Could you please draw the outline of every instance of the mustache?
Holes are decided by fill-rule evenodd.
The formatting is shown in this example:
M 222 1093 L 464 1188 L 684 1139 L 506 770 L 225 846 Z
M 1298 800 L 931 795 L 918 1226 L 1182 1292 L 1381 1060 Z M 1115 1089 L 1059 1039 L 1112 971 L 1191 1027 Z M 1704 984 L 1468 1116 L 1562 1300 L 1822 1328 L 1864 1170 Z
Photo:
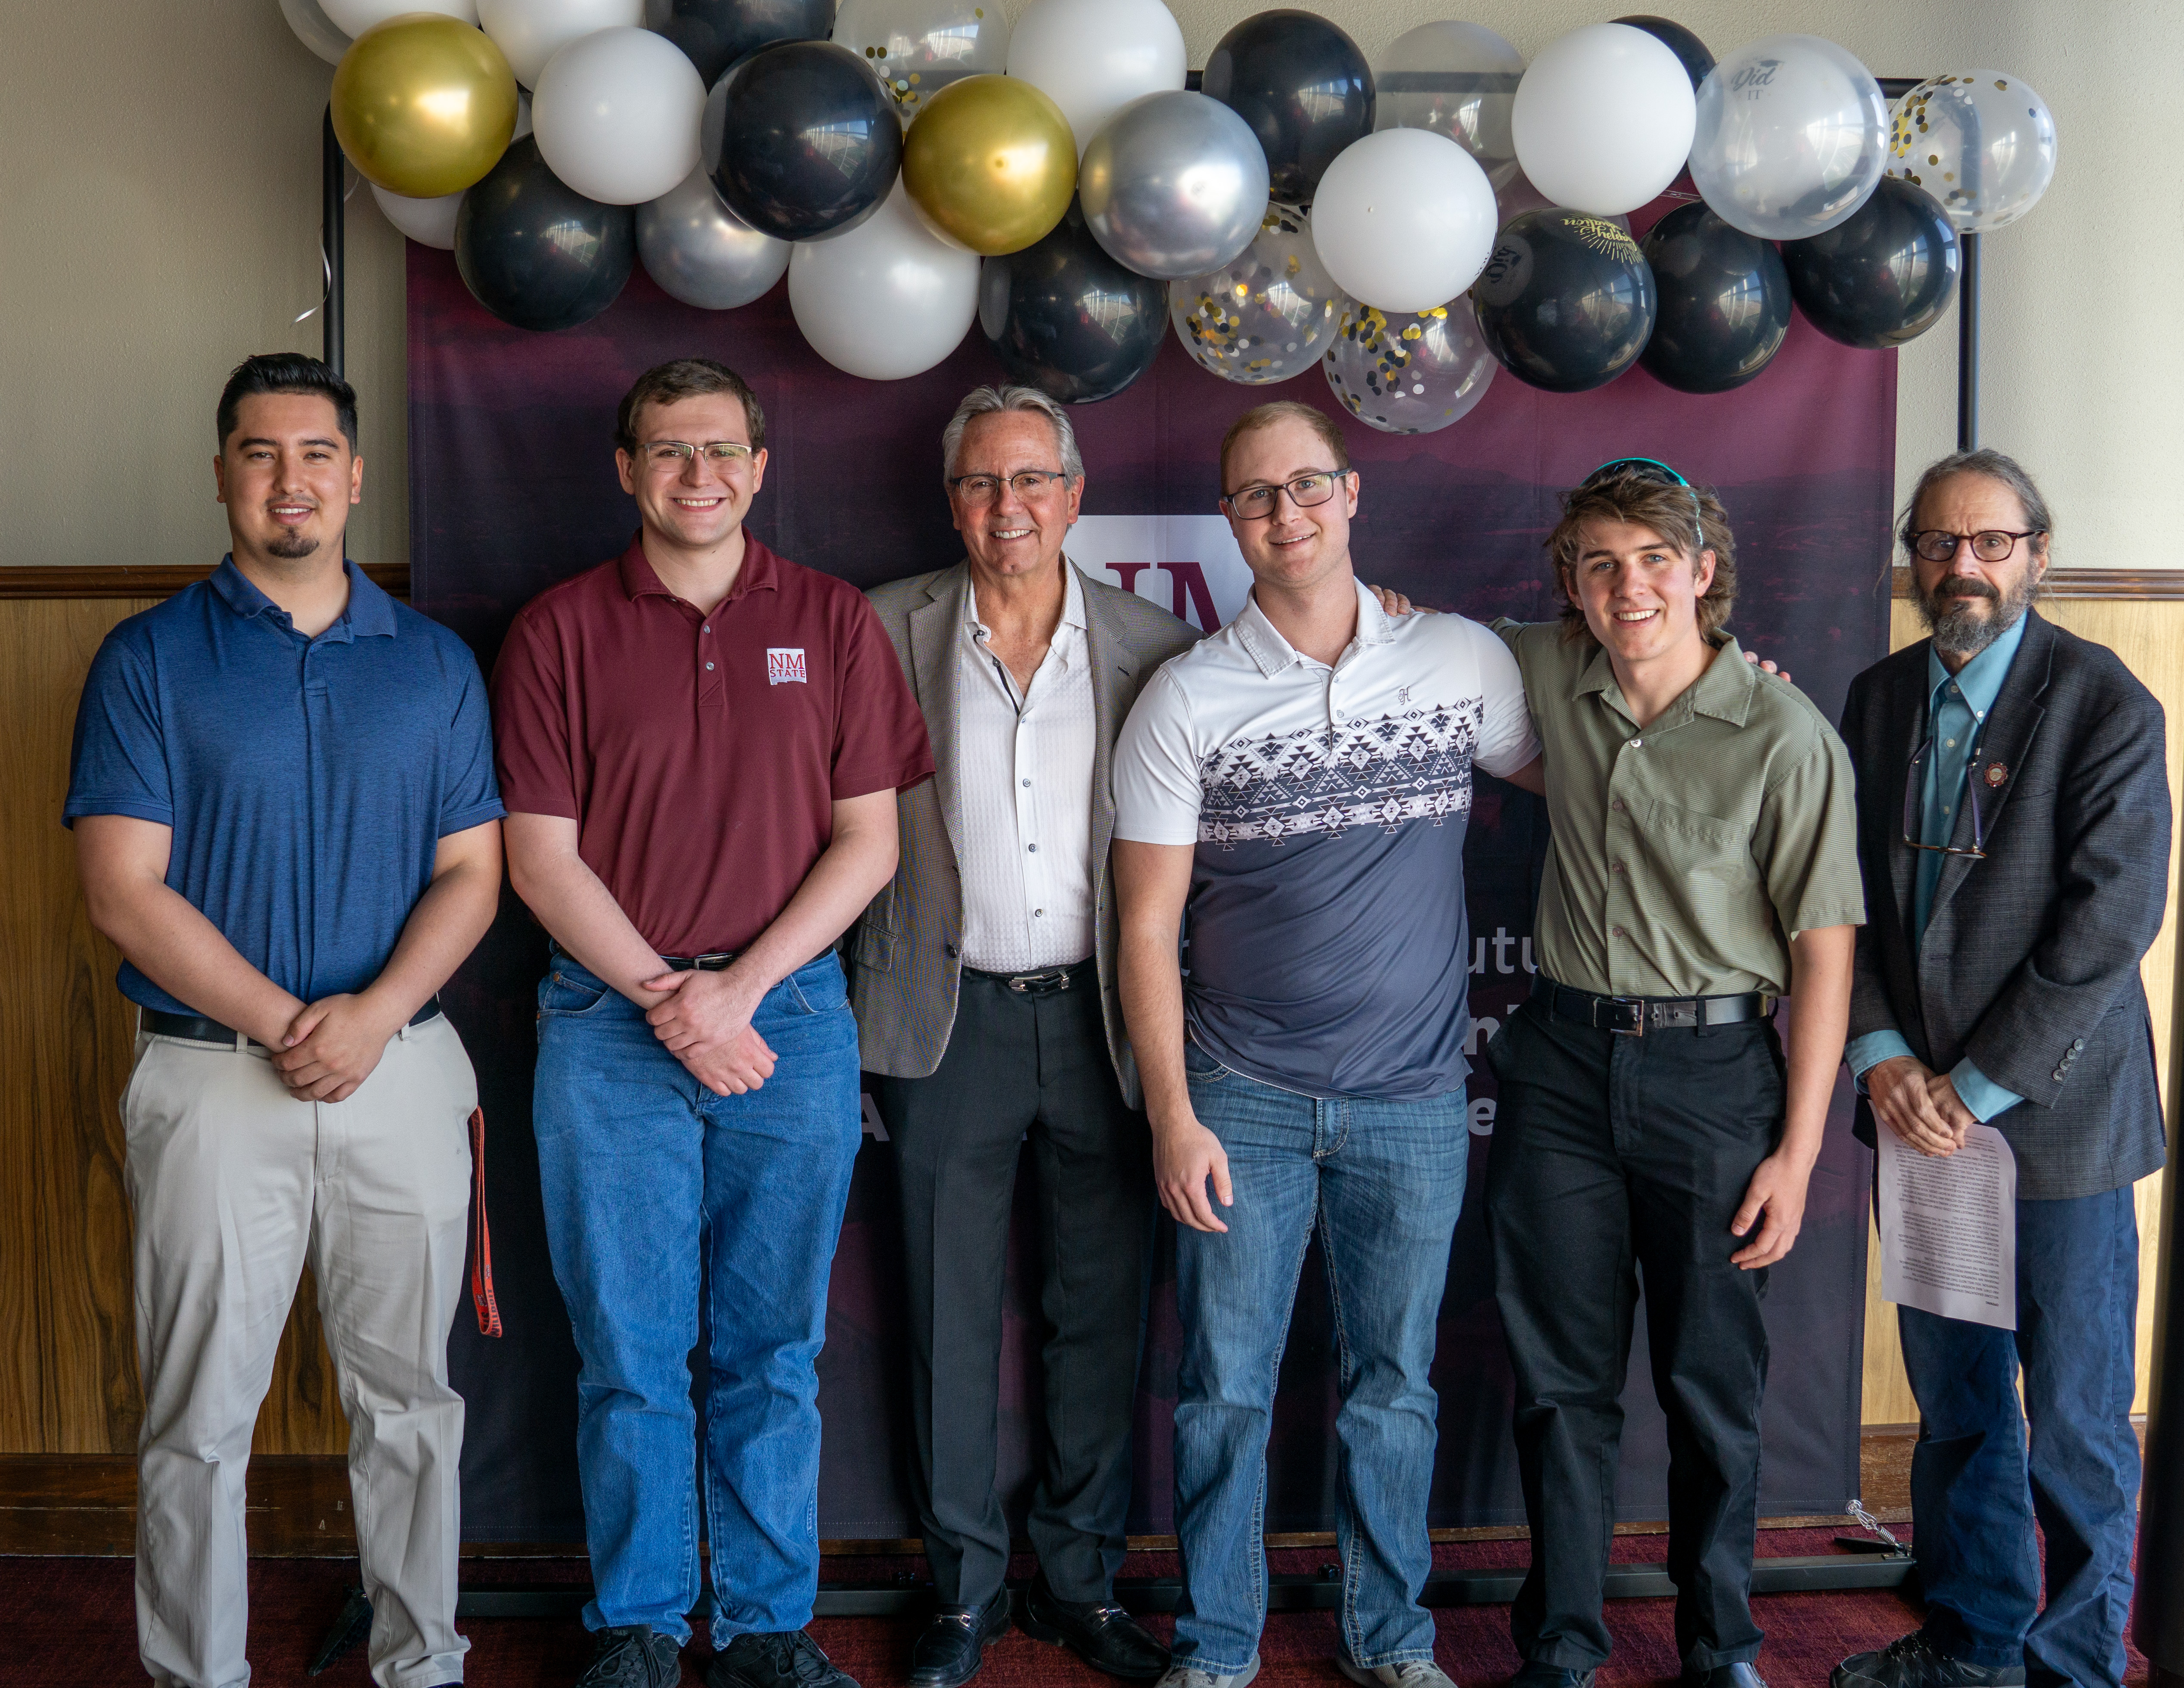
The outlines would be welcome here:
M 1957 598 L 1977 598 L 1998 602 L 2001 594 L 1992 584 L 1975 577 L 1961 576 L 1947 578 L 1937 584 L 1929 595 L 1930 601 L 1937 603 Z

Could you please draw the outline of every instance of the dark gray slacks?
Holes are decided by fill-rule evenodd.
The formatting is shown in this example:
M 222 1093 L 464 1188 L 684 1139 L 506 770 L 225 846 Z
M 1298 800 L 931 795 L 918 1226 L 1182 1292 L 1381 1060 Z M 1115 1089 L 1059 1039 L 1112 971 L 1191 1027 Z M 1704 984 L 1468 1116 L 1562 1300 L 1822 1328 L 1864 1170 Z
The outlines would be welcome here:
M 1123 1559 L 1131 1487 L 1133 1406 L 1142 1342 L 1155 1204 L 1146 1122 L 1124 1104 L 1110 1062 L 1094 964 L 1074 969 L 1071 989 L 1034 998 L 967 971 L 948 1047 L 937 1070 L 926 1079 L 874 1078 L 874 1099 L 896 1149 L 911 1319 L 915 1494 L 939 1601 L 981 1606 L 1004 1585 L 1011 1535 L 995 1480 L 1004 1281 L 1019 1146 L 1029 1141 L 1038 1203 L 1045 1428 L 1028 1523 L 1029 1536 L 1050 1586 L 1063 1601 L 1106 1600 Z

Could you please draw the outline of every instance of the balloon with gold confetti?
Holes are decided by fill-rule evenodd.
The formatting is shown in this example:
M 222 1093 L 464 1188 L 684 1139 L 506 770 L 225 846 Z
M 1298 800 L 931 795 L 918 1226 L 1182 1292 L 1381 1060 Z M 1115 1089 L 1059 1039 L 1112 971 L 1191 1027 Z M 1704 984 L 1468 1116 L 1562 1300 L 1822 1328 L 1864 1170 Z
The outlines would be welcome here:
M 1169 283 L 1170 314 L 1175 333 L 1195 363 L 1222 377 L 1244 385 L 1268 385 L 1290 379 L 1310 368 L 1331 341 L 1348 299 L 1326 272 L 1313 248 L 1306 207 L 1270 202 L 1257 236 L 1239 257 L 1220 270 Z
M 2053 180 L 2057 161 L 2057 131 L 2047 103 L 2023 80 L 2003 72 L 1979 70 L 1930 78 L 1910 90 L 1892 108 L 1886 175 L 1919 186 L 1942 206 L 1958 232 L 1989 232 L 2014 222 L 2032 208 Z
M 1468 293 L 1423 313 L 1386 313 L 1369 305 L 1349 304 L 1340 316 L 1337 332 L 1322 361 L 1329 385 L 1346 411 L 1378 430 L 1412 435 L 1438 431 L 1461 419 L 1479 403 L 1493 378 L 1496 361 L 1479 332 L 1471 300 Z
M 861 57 L 886 87 L 905 127 L 939 89 L 967 76 L 1006 71 L 1010 29 L 999 0 L 843 0 L 836 16 L 832 41 Z

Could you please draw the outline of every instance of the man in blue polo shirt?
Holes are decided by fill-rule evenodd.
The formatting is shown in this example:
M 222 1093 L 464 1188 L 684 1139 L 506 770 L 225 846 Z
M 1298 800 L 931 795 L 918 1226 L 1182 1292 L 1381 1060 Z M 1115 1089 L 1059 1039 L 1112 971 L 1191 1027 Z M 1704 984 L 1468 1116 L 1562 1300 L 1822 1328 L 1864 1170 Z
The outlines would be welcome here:
M 231 376 L 219 403 L 216 489 L 228 515 L 232 551 L 209 579 L 117 627 L 95 658 L 81 697 L 68 802 L 92 920 L 122 950 L 121 991 L 139 1006 L 138 1059 L 123 1100 L 142 1390 L 136 1577 L 141 1659 L 158 1684 L 213 1688 L 248 1680 L 244 1480 L 255 1419 L 303 1263 L 309 1259 L 351 1435 L 349 1461 L 364 1581 L 374 1609 L 370 1664 L 380 1688 L 431 1688 L 460 1681 L 465 1642 L 454 1631 L 462 1400 L 446 1383 L 445 1349 L 464 1269 L 474 1073 L 435 993 L 490 924 L 501 879 L 500 817 L 482 675 L 456 636 L 392 600 L 343 557 L 347 512 L 361 496 L 354 391 L 316 360 L 286 355 L 249 358 Z

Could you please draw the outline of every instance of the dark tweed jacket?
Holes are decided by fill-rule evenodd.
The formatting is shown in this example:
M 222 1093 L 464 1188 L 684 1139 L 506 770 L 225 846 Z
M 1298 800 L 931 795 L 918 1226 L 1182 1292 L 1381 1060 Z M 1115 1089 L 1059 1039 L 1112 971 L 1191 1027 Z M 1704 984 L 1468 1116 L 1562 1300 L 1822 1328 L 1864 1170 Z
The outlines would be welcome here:
M 2171 818 L 2163 708 L 2109 649 L 2076 637 L 2028 611 L 2026 630 L 1990 717 L 1971 774 L 1987 828 L 1986 858 L 1944 857 L 1925 941 L 1914 958 L 1910 927 L 1917 853 L 1902 841 L 1908 761 L 1928 731 L 1928 640 L 1894 654 L 1860 674 L 1851 687 L 1841 729 L 1858 775 L 1859 845 L 1869 921 L 1858 935 L 1849 1036 L 1894 1028 L 1930 1068 L 1945 1071 L 1967 1055 L 1986 1076 L 2025 1098 L 1993 1120 L 2017 1156 L 2020 1199 L 2050 1199 L 2086 1196 L 2127 1185 L 2164 1164 L 2164 1123 L 2140 963 L 2160 927 L 2167 897 Z M 1971 845 L 1970 805 L 1964 805 L 1953 843 Z M 1856 1131 L 1869 1143 L 1875 1122 L 1861 1098 Z

